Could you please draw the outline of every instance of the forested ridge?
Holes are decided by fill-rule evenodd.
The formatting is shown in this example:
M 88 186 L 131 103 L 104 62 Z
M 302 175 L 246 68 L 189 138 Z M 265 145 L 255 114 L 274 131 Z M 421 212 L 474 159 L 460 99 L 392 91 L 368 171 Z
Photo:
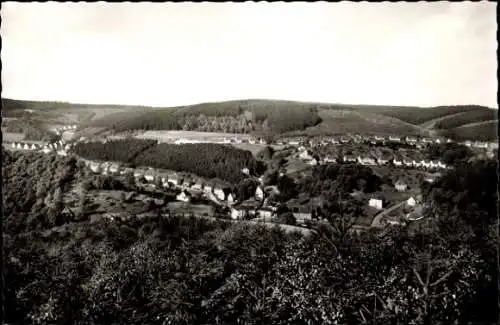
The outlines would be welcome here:
M 71 158 L 3 153 L 4 193 L 11 193 L 4 203 L 4 268 L 5 322 L 9 324 L 340 324 L 418 324 L 493 323 L 497 321 L 496 298 L 495 237 L 494 222 L 496 214 L 496 165 L 494 161 L 461 166 L 425 189 L 425 195 L 439 218 L 429 218 L 429 222 L 403 230 L 374 231 L 360 235 L 343 231 L 343 222 L 333 214 L 329 224 L 316 228 L 317 234 L 305 237 L 269 229 L 195 218 L 172 217 L 168 218 L 136 219 L 118 222 L 103 220 L 96 222 L 69 220 L 55 226 L 46 223 L 43 227 L 16 227 L 29 218 L 27 214 L 36 210 L 36 203 L 58 188 L 65 194 L 68 187 L 81 179 L 80 170 Z M 49 211 L 42 209 L 33 223 L 40 222 Z M 26 201 L 11 202 L 24 196 Z
M 205 178 L 216 178 L 236 184 L 246 177 L 241 170 L 247 167 L 251 173 L 261 174 L 266 167 L 254 158 L 250 152 L 225 145 L 208 143 L 198 144 L 183 144 L 179 145 L 162 143 L 157 145 L 155 140 L 126 139 L 108 141 L 104 143 L 100 142 L 78 143 L 74 148 L 74 152 L 83 158 L 101 160 L 117 161 L 138 166 L 143 166 L 192 173 Z

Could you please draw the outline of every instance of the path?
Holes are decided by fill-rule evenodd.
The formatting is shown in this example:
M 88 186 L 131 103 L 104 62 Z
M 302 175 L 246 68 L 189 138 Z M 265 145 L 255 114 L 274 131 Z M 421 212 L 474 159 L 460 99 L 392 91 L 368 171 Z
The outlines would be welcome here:
M 405 200 L 401 202 L 388 208 L 387 209 L 380 212 L 376 215 L 375 216 L 371 224 L 371 227 L 375 227 L 379 228 L 382 227 L 381 221 L 384 216 L 396 209 L 400 207 L 406 203 L 406 200 Z

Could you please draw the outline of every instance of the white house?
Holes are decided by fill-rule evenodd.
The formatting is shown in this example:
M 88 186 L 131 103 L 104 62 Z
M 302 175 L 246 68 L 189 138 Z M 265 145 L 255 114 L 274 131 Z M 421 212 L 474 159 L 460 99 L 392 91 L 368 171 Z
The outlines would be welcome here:
M 200 182 L 196 182 L 192 187 L 193 190 L 200 190 L 201 192 L 202 188 L 202 184 Z
M 42 150 L 43 153 L 47 154 L 53 151 L 52 150 L 52 149 L 48 147 L 44 147 Z
M 329 157 L 325 157 L 323 160 L 324 163 L 336 163 L 336 159 L 334 158 Z
M 251 138 L 247 141 L 251 144 L 256 144 L 256 140 L 252 138 Z
M 177 195 L 176 198 L 179 201 L 185 202 L 189 202 L 191 201 L 191 197 L 189 193 L 185 191 L 183 191 Z
M 257 211 L 260 217 L 269 218 L 274 214 L 274 211 L 272 209 L 268 208 L 262 208 Z
M 176 186 L 177 186 L 179 182 L 177 177 L 176 177 L 172 175 L 167 177 L 169 178 L 167 179 L 169 183 L 171 183 Z
M 28 150 L 30 149 L 29 145 L 26 143 L 25 145 L 24 143 L 23 149 Z
M 12 143 L 11 146 L 12 148 L 16 148 L 16 143 Z
M 231 218 L 235 220 L 239 219 L 243 219 L 246 215 L 246 210 L 242 209 L 235 208 L 231 208 Z
M 218 200 L 223 201 L 224 201 L 225 197 L 225 194 L 222 188 L 218 187 L 217 186 L 214 190 L 214 194 L 217 198 Z
M 383 208 L 383 201 L 379 199 L 374 198 L 370 198 L 369 202 L 368 203 L 370 207 L 373 207 L 380 210 L 381 209 Z
M 318 161 L 314 158 L 310 160 L 306 163 L 312 166 L 316 166 L 318 163 Z
M 417 203 L 416 199 L 414 197 L 410 197 L 406 202 L 407 205 L 410 206 L 415 206 Z
M 17 143 L 16 148 L 18 149 L 22 149 L 23 147 L 21 143 Z
M 227 203 L 230 204 L 230 205 L 235 203 L 235 201 L 234 197 L 232 193 L 230 193 L 229 195 L 228 193 L 227 199 Z
M 263 200 L 264 198 L 264 193 L 261 187 L 257 187 L 256 191 L 255 192 L 255 197 L 259 200 Z
M 380 157 L 382 158 L 378 158 L 377 161 L 377 163 L 380 165 L 384 165 L 388 163 L 389 161 L 390 160 Z
M 343 157 L 343 161 L 348 162 L 355 162 L 357 161 L 356 157 L 347 155 L 344 155 Z
M 67 156 L 67 152 L 64 150 L 58 150 L 57 153 L 57 155 L 63 156 Z
M 247 175 L 249 175 L 250 172 L 248 168 L 247 169 L 246 167 L 242 169 L 242 172 Z
M 374 158 L 368 157 L 362 157 L 358 156 L 357 159 L 358 163 L 362 165 L 376 165 L 377 163 Z
M 153 170 L 149 170 L 144 174 L 144 178 L 149 182 L 153 182 L 155 178 L 155 172 Z
M 120 166 L 119 165 L 115 163 L 116 164 L 111 164 L 109 167 L 109 172 L 112 173 L 118 173 L 120 169 Z
M 308 151 L 306 150 L 300 152 L 299 157 L 300 159 L 307 160 L 312 159 L 312 157 Z
M 401 139 L 398 137 L 394 136 L 390 136 L 389 139 L 390 141 L 394 141 L 399 142 Z
M 395 159 L 393 161 L 394 166 L 399 167 L 403 165 L 403 161 L 402 161 Z
M 406 191 L 408 189 L 408 185 L 404 182 L 402 180 L 398 180 L 395 184 L 395 187 L 397 191 Z

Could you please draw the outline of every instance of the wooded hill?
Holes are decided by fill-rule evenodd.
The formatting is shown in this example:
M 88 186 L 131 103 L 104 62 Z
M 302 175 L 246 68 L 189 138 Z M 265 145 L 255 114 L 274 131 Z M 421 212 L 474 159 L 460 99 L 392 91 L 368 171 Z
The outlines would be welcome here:
M 236 100 L 165 108 L 121 105 L 91 105 L 49 102 L 38 102 L 3 99 L 4 116 L 22 116 L 23 109 L 42 111 L 46 114 L 63 114 L 79 112 L 92 111 L 81 123 L 80 128 L 93 127 L 103 127 L 119 132 L 134 130 L 183 130 L 212 132 L 282 134 L 301 132 L 305 134 L 352 133 L 373 133 L 407 135 L 421 135 L 438 134 L 460 138 L 494 140 L 497 134 L 492 132 L 494 123 L 498 121 L 497 111 L 483 106 L 473 105 L 460 105 L 428 107 L 359 105 L 334 104 L 262 99 Z M 486 128 L 476 128 L 469 124 L 485 122 Z M 100 109 L 107 114 L 95 114 Z

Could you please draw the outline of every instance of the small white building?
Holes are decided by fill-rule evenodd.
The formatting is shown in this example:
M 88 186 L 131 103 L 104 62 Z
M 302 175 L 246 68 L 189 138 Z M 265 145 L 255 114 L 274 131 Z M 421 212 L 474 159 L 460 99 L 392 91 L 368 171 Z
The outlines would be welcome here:
M 416 205 L 417 203 L 416 199 L 414 197 L 410 197 L 406 202 L 406 203 L 408 206 L 412 206 L 412 207 Z
M 235 199 L 232 193 L 230 193 L 229 195 L 228 193 L 227 199 L 227 203 L 231 205 L 235 203 Z
M 179 182 L 178 178 L 174 176 L 168 176 L 167 181 L 175 186 L 178 186 Z
M 408 189 L 408 185 L 404 182 L 401 180 L 397 180 L 399 181 L 396 181 L 395 185 L 395 189 L 398 191 L 402 192 L 407 190 Z
M 197 190 L 201 191 L 202 189 L 202 184 L 200 182 L 196 182 L 192 187 L 193 190 Z
M 246 215 L 247 214 L 246 210 L 242 209 L 235 208 L 231 208 L 231 218 L 234 220 L 243 219 Z
M 186 202 L 190 202 L 191 200 L 191 196 L 187 191 L 183 191 L 177 195 L 176 198 L 179 201 Z
M 16 143 L 12 143 L 11 146 L 12 148 L 16 148 Z
M 217 198 L 218 200 L 223 201 L 224 201 L 225 197 L 225 194 L 222 188 L 218 187 L 217 186 L 214 190 L 214 194 Z
M 318 163 L 318 161 L 314 158 L 310 160 L 306 163 L 312 166 L 316 166 Z
M 204 192 L 208 193 L 212 193 L 213 189 L 212 186 L 208 185 L 205 185 L 203 189 Z
M 24 143 L 23 149 L 28 150 L 30 149 L 30 146 L 26 143 L 25 145 Z
M 250 172 L 248 168 L 247 169 L 246 167 L 242 169 L 242 172 L 247 175 L 249 175 Z
M 153 182 L 155 179 L 155 172 L 153 170 L 149 170 L 144 174 L 144 178 L 149 182 Z
M 329 157 L 325 157 L 323 160 L 324 163 L 336 163 L 336 159 L 334 158 Z
M 402 161 L 395 159 L 393 161 L 394 166 L 399 167 L 401 167 L 403 165 L 403 161 Z
M 272 209 L 268 208 L 262 208 L 257 211 L 260 217 L 269 218 L 271 218 L 273 216 L 274 212 Z
M 17 149 L 22 149 L 23 147 L 21 143 L 17 143 L 16 146 Z
M 257 188 L 255 192 L 255 196 L 257 200 L 263 200 L 264 198 L 264 193 L 261 187 L 260 186 L 258 187 Z
M 383 208 L 383 201 L 381 199 L 371 198 L 369 199 L 368 205 L 371 207 L 373 207 L 380 210 L 381 209 Z

